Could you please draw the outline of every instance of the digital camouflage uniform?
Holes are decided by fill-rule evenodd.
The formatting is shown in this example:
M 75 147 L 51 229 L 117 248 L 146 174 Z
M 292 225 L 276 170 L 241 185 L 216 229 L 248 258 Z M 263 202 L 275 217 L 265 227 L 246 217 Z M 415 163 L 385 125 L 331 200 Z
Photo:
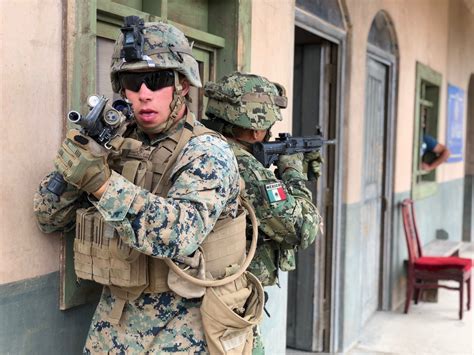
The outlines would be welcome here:
M 265 287 L 278 283 L 278 270 L 287 271 L 296 269 L 295 252 L 298 247 L 306 248 L 313 243 L 318 234 L 322 232 L 322 221 L 318 211 L 312 202 L 312 195 L 305 185 L 307 178 L 303 172 L 293 169 L 285 170 L 278 179 L 273 171 L 264 167 L 251 153 L 250 144 L 231 138 L 233 126 L 257 130 L 269 130 L 276 121 L 281 119 L 280 107 L 286 106 L 286 100 L 282 100 L 284 96 L 284 88 L 262 77 L 250 74 L 236 72 L 224 77 L 216 83 L 206 83 L 205 94 L 209 99 L 206 114 L 210 118 L 206 124 L 216 128 L 215 121 L 220 121 L 222 132 L 226 135 L 238 161 L 240 174 L 245 182 L 244 196 L 252 204 L 259 222 L 259 242 L 256 254 L 249 268 L 252 273 L 257 276 Z M 263 345 L 256 329 L 254 354 L 264 353 Z M 277 188 L 282 190 L 277 201 L 271 201 L 268 194 Z
M 178 255 L 188 255 L 194 252 L 204 240 L 219 218 L 236 215 L 238 206 L 237 198 L 239 194 L 239 177 L 236 159 L 227 143 L 213 135 L 203 135 L 193 138 L 184 146 L 172 170 L 172 186 L 165 199 L 133 184 L 117 173 L 113 171 L 105 192 L 94 204 L 106 221 L 122 232 L 121 237 L 124 242 L 146 255 L 171 258 Z M 137 299 L 126 304 L 119 324 L 115 325 L 106 320 L 115 300 L 108 287 L 104 287 L 103 292 L 92 321 L 84 350 L 85 353 L 111 353 L 130 354 L 175 352 L 188 353 L 208 352 L 202 328 L 201 316 L 199 310 L 201 299 L 185 299 L 171 292 L 141 294 Z M 76 209 L 92 205 L 86 194 L 70 185 L 58 202 L 45 188 L 51 178 L 52 173 L 42 181 L 34 200 L 34 209 L 41 229 L 44 233 L 74 228 Z M 201 85 L 196 69 L 198 65 L 183 63 L 173 66 L 173 60 L 160 62 L 162 57 L 169 58 L 169 53 L 162 53 L 145 61 L 117 64 L 119 60 L 115 58 L 112 63 L 112 79 L 115 92 L 120 91 L 115 75 L 118 70 L 139 70 L 144 66 L 157 67 L 161 64 L 181 72 L 196 86 Z M 154 39 L 169 36 L 172 42 L 184 42 L 184 35 L 169 24 L 147 24 L 146 30 L 155 34 Z M 152 141 L 148 141 L 138 127 L 138 135 L 147 144 L 154 146 L 177 130 L 184 130 L 182 120 Z M 153 42 L 147 38 L 145 46 L 152 46 Z M 187 42 L 178 45 L 189 47 Z

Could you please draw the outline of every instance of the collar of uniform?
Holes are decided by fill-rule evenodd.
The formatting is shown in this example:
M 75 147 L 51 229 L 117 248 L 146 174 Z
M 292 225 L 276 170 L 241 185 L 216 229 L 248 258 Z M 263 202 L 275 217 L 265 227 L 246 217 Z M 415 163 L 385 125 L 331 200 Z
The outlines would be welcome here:
M 143 132 L 140 128 L 137 128 L 137 132 L 139 139 L 145 143 L 146 144 L 152 146 L 154 146 L 158 144 L 166 138 L 172 135 L 178 131 L 183 129 L 186 120 L 186 116 L 183 116 L 180 120 L 174 123 L 166 132 L 162 132 L 157 135 L 158 136 L 151 140 L 150 139 L 147 134 Z
M 231 144 L 234 144 L 238 146 L 242 149 L 250 153 L 252 153 L 252 144 L 247 142 L 242 141 L 235 138 L 227 137 L 226 137 Z

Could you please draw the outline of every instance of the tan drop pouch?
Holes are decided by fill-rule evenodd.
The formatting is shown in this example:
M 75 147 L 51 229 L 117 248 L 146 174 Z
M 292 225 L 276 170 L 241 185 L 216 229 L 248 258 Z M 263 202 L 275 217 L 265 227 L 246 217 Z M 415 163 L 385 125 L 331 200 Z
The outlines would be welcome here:
M 245 272 L 240 277 L 233 281 L 222 286 L 212 287 L 207 288 L 200 308 L 204 330 L 208 347 L 211 354 L 251 354 L 253 343 L 253 327 L 260 323 L 263 312 L 264 300 L 263 289 L 257 278 L 249 272 Z
M 80 279 L 92 280 L 104 285 L 108 286 L 112 285 L 124 287 L 134 287 L 146 285 L 148 281 L 147 274 L 148 271 L 146 255 L 142 254 L 123 243 L 113 226 L 104 221 L 103 216 L 94 208 L 77 210 L 76 227 L 76 235 L 74 243 L 74 257 L 76 274 Z

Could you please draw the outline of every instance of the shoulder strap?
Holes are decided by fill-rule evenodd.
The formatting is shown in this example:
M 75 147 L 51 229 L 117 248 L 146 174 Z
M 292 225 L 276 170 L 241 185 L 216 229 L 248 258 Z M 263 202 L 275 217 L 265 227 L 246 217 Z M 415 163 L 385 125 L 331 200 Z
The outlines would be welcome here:
M 198 137 L 196 136 L 207 135 L 211 135 L 219 138 L 225 141 L 227 141 L 225 137 L 221 134 L 204 126 L 205 125 L 198 124 L 200 125 L 194 125 L 193 132 L 193 136 Z
M 190 113 L 188 113 L 185 120 L 184 127 L 180 136 L 177 144 L 173 152 L 168 161 L 161 177 L 158 183 L 153 190 L 153 194 L 160 193 L 165 183 L 169 181 L 171 175 L 172 169 L 176 161 L 179 154 L 186 144 L 191 138 L 193 134 L 193 130 L 194 126 L 193 121 L 193 115 Z
M 159 194 L 163 190 L 157 191 L 163 188 L 162 184 L 168 182 L 171 176 L 172 168 L 175 164 L 179 154 L 191 138 L 200 136 L 205 135 L 211 135 L 219 138 L 225 141 L 227 140 L 220 134 L 202 125 L 195 124 L 194 116 L 188 109 L 188 113 L 185 121 L 181 136 L 180 136 L 177 144 L 172 154 L 167 163 L 160 180 L 153 192 Z

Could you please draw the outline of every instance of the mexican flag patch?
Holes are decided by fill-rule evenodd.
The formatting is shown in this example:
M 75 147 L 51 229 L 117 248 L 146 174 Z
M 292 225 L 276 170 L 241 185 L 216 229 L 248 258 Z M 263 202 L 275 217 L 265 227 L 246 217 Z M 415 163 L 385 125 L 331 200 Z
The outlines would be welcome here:
M 269 202 L 272 203 L 286 200 L 286 194 L 281 183 L 279 182 L 277 183 L 267 184 L 265 185 L 265 189 Z

